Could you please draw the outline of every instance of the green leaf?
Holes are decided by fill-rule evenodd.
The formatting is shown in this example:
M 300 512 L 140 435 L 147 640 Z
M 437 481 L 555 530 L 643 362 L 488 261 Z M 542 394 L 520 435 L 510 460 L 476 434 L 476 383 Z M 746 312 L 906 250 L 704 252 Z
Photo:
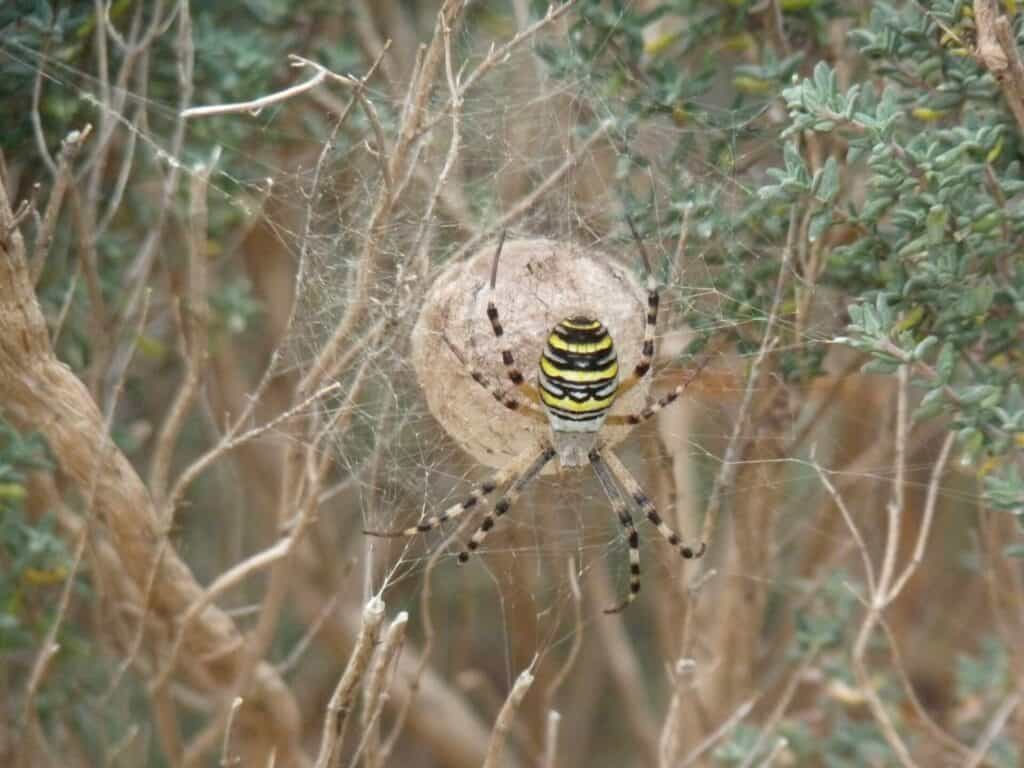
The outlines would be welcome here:
M 822 201 L 828 203 L 833 201 L 839 190 L 839 167 L 834 157 L 829 157 L 825 164 L 819 173 L 816 195 Z
M 942 205 L 935 205 L 930 208 L 927 218 L 927 229 L 928 241 L 933 245 L 937 245 L 943 242 L 946 236 L 946 229 L 949 213 L 948 209 Z
M 953 343 L 948 341 L 942 346 L 936 362 L 936 370 L 939 380 L 943 384 L 948 384 L 951 379 L 954 369 L 956 352 Z
M 812 216 L 809 224 L 808 233 L 808 240 L 813 243 L 818 241 L 832 223 L 832 214 L 831 209 L 827 208 L 816 211 Z

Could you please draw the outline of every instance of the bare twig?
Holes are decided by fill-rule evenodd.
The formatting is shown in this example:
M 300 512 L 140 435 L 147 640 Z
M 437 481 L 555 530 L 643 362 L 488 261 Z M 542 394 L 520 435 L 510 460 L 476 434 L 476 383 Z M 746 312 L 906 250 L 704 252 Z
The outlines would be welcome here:
M 559 5 L 550 5 L 546 14 L 531 25 L 523 29 L 501 46 L 492 45 L 484 59 L 473 69 L 467 77 L 461 80 L 458 97 L 463 98 L 474 85 L 486 74 L 497 65 L 506 61 L 514 50 L 537 35 L 541 30 L 562 16 L 575 5 L 576 0 L 567 0 Z M 427 133 L 441 120 L 446 112 L 454 104 L 451 98 L 437 113 L 436 117 L 425 122 L 419 130 L 421 134 Z
M 919 528 L 917 541 L 911 560 L 907 564 L 886 597 L 886 603 L 892 603 L 902 591 L 908 581 L 922 562 L 936 507 L 941 480 L 956 436 L 956 432 L 950 432 L 944 441 L 936 460 L 928 486 L 923 519 Z
M 486 757 L 483 764 L 483 768 L 499 768 L 505 764 L 502 757 L 508 734 L 511 729 L 520 705 L 534 681 L 533 668 L 532 664 L 518 676 L 496 719 Z
M 777 342 L 773 335 L 789 276 L 799 221 L 798 207 L 794 206 L 790 213 L 787 238 L 783 251 L 771 306 L 765 325 L 759 350 L 750 368 L 744 393 L 725 452 L 708 501 L 700 540 L 708 545 L 712 540 L 722 504 L 722 497 L 732 485 L 736 470 L 736 462 L 745 430 L 747 417 L 760 377 L 761 368 L 769 352 L 773 349 Z
M 461 539 L 475 522 L 473 516 L 468 516 L 439 545 L 428 560 L 424 572 L 419 604 L 424 640 L 417 664 L 409 683 L 409 694 L 402 703 L 390 732 L 381 750 L 381 762 L 386 764 L 402 732 L 421 687 L 421 681 L 429 664 L 436 637 L 436 633 L 431 610 L 433 603 L 433 573 L 442 555 L 447 552 L 451 542 Z
M 896 467 L 896 484 L 893 490 L 893 498 L 887 506 L 888 524 L 884 559 L 881 573 L 876 577 L 867 548 L 844 501 L 819 466 L 814 465 L 826 489 L 834 499 L 857 544 L 864 564 L 868 593 L 865 615 L 852 649 L 852 661 L 860 691 L 867 703 L 887 742 L 904 768 L 916 766 L 905 743 L 899 734 L 885 705 L 878 693 L 867 669 L 866 653 L 871 636 L 889 601 L 890 589 L 889 584 L 894 570 L 904 492 L 899 487 L 904 480 L 906 449 L 909 427 L 906 366 L 902 366 L 898 396 L 895 455 Z
M 552 711 L 555 696 L 562 685 L 567 678 L 579 655 L 583 642 L 583 599 L 576 571 L 575 559 L 570 557 L 568 561 L 568 578 L 573 601 L 574 625 L 572 645 L 562 665 L 552 677 L 544 693 L 544 709 Z
M 195 460 L 178 479 L 169 495 L 165 510 L 168 520 L 173 519 L 173 513 L 180 504 L 186 490 L 198 477 L 218 459 L 232 450 L 278 427 L 283 423 L 303 412 L 313 405 L 341 389 L 341 383 L 333 382 L 308 396 L 292 407 L 265 422 L 239 434 L 234 433 L 242 423 L 241 416 L 224 437 L 206 453 Z
M 555 710 L 549 710 L 546 722 L 544 745 L 544 752 L 541 764 L 542 768 L 556 768 L 558 764 L 557 760 L 558 754 L 558 737 L 561 718 L 561 714 Z
M 403 646 L 408 618 L 408 614 L 403 611 L 398 614 L 386 631 L 379 650 L 375 655 L 364 689 L 364 700 L 361 715 L 361 724 L 363 735 L 350 761 L 353 766 L 358 762 L 359 757 L 365 753 L 367 768 L 381 766 L 378 724 L 381 713 L 386 702 L 388 682 L 395 668 L 395 661 Z
M 759 764 L 758 768 L 768 768 L 788 745 L 788 740 L 784 737 L 779 737 L 773 745 L 771 750 Z
M 314 69 L 315 74 L 308 80 L 285 89 L 254 99 L 247 101 L 188 108 L 179 113 L 183 119 L 237 113 L 246 113 L 256 116 L 265 108 L 288 100 L 315 88 L 333 74 L 326 68 L 300 57 L 292 56 L 292 66 L 298 68 L 310 66 Z M 351 79 L 335 75 L 333 79 L 351 84 Z
M 974 16 L 977 29 L 977 46 L 974 55 L 980 64 L 990 71 L 999 84 L 1020 130 L 1024 130 L 1024 67 L 1008 20 L 1002 13 L 996 0 L 974 0 Z
M 339 601 L 339 596 L 336 592 L 330 597 L 314 620 L 310 623 L 304 634 L 294 646 L 288 656 L 277 665 L 278 673 L 283 676 L 288 675 L 296 666 L 304 655 L 310 644 L 320 631 L 324 624 L 336 609 Z
M 239 584 L 249 576 L 266 568 L 287 555 L 291 543 L 291 537 L 285 537 L 274 545 L 250 557 L 219 575 L 197 600 L 191 604 L 181 617 L 176 634 L 162 672 L 156 675 L 150 682 L 151 690 L 158 690 L 166 685 L 176 665 L 177 660 L 192 623 L 200 614 L 222 594 Z
M 207 353 L 207 338 L 209 318 L 209 275 L 206 247 L 208 211 L 207 206 L 207 192 L 209 177 L 216 164 L 219 154 L 218 148 L 208 164 L 197 167 L 191 177 L 190 192 L 188 255 L 188 269 L 187 292 L 182 303 L 181 343 L 185 366 L 184 374 L 156 440 L 149 479 L 149 489 L 158 507 L 163 505 L 173 453 L 188 413 L 197 395 Z M 165 523 L 170 522 L 165 511 Z
M 679 729 L 679 717 L 683 701 L 683 695 L 687 688 L 685 683 L 691 680 L 696 669 L 696 664 L 693 659 L 686 658 L 677 660 L 672 676 L 672 694 L 664 720 L 658 746 L 659 768 L 670 768 L 674 766 L 679 749 L 680 738 Z M 688 611 L 687 618 L 691 615 L 693 611 Z
M 243 698 L 239 696 L 234 698 L 230 710 L 222 744 L 221 758 L 219 763 L 222 768 L 239 764 L 242 759 L 235 757 L 231 757 L 231 738 L 234 721 L 238 711 L 243 703 Z
M 594 145 L 604 138 L 615 124 L 609 120 L 601 123 L 574 152 L 565 159 L 561 165 L 557 168 L 528 194 L 514 204 L 509 210 L 490 225 L 462 245 L 451 258 L 456 261 L 464 258 L 466 254 L 471 253 L 482 243 L 490 239 L 496 232 L 506 229 L 524 215 L 541 199 L 567 174 L 589 155 Z
M 793 671 L 782 692 L 777 698 L 770 714 L 759 726 L 758 736 L 748 753 L 740 768 L 750 768 L 762 749 L 763 743 L 775 729 L 784 716 L 806 672 L 817 659 L 821 648 L 815 647 L 807 652 Z M 761 763 L 761 765 L 769 764 L 777 750 L 779 740 L 785 745 L 785 738 L 777 740 L 769 754 Z
M 34 285 L 37 282 L 52 244 L 58 217 L 63 204 L 64 195 L 72 178 L 72 164 L 79 151 L 91 133 L 92 125 L 87 125 L 80 131 L 73 131 L 64 139 L 59 155 L 53 183 L 44 215 L 37 233 L 29 266 Z
M 683 760 L 678 764 L 678 768 L 685 768 L 693 764 L 738 725 L 750 712 L 759 699 L 761 694 L 756 694 L 741 703 L 739 707 L 709 735 L 691 750 Z
M 429 266 L 429 260 L 427 252 L 423 245 L 432 222 L 434 209 L 443 191 L 449 175 L 459 154 L 461 137 L 460 128 L 461 114 L 463 101 L 459 94 L 458 77 L 455 73 L 452 62 L 451 41 L 451 29 L 442 18 L 445 52 L 445 66 L 451 104 L 451 133 L 448 150 L 445 161 L 437 177 L 426 209 L 421 219 L 421 224 L 411 252 L 415 258 L 415 273 L 419 279 L 425 279 Z
M 320 750 L 314 768 L 328 768 L 333 764 L 335 751 L 340 748 L 346 724 L 355 696 L 356 689 L 368 669 L 381 624 L 384 618 L 385 606 L 381 598 L 373 597 L 367 602 L 362 615 L 362 625 L 347 666 L 339 680 L 327 708 Z
M 964 768 L 979 768 L 989 750 L 1010 717 L 1021 702 L 1021 694 L 1017 692 L 1008 696 L 1000 706 L 984 731 L 969 758 L 964 764 Z

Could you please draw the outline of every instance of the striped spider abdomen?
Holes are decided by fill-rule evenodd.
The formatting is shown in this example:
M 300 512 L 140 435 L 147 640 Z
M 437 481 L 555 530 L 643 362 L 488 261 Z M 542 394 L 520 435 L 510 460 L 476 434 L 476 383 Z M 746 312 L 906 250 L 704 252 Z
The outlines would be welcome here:
M 606 327 L 594 317 L 577 315 L 565 319 L 554 326 L 549 334 L 539 362 L 538 380 L 540 399 L 550 423 L 553 445 L 563 466 L 580 466 L 588 463 L 587 455 L 596 443 L 597 437 L 615 400 L 619 385 L 619 366 L 614 342 Z

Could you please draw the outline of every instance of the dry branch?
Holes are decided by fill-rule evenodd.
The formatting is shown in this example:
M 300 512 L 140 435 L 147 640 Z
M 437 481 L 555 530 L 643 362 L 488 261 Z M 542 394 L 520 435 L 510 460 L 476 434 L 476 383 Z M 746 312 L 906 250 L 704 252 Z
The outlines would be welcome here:
M 483 764 L 483 768 L 499 768 L 506 764 L 502 758 L 508 734 L 511 729 L 520 705 L 533 683 L 534 678 L 532 667 L 520 673 L 516 680 L 497 717 L 486 757 Z
M 384 602 L 373 596 L 364 608 L 362 625 L 349 661 L 336 687 L 329 703 L 325 719 L 320 749 L 314 768 L 327 768 L 334 764 L 334 756 L 341 745 L 348 716 L 355 698 L 357 688 L 368 669 L 385 611 Z
M 104 523 L 124 570 L 108 578 L 129 580 L 143 592 L 150 573 L 154 572 L 151 611 L 158 620 L 170 624 L 201 596 L 202 591 L 190 571 L 167 541 L 149 494 L 130 462 L 106 437 L 102 414 L 83 383 L 55 357 L 27 266 L 23 239 L 15 227 L 5 185 L 0 184 L 0 405 L 20 428 L 40 432 L 66 476 L 85 496 L 94 487 L 93 510 Z M 238 658 L 223 651 L 237 647 L 242 640 L 230 617 L 211 605 L 198 618 L 184 643 L 192 663 L 187 675 L 193 686 L 212 694 L 222 693 L 234 680 Z M 264 664 L 247 693 L 244 717 L 276 743 L 281 766 L 294 764 L 299 756 L 299 714 L 294 700 L 275 671 Z
M 977 44 L 975 55 L 980 64 L 990 71 L 997 81 L 1018 124 L 1019 130 L 1024 131 L 1024 67 L 1009 20 L 1003 15 L 996 0 L 974 0 L 974 15 L 977 28 Z

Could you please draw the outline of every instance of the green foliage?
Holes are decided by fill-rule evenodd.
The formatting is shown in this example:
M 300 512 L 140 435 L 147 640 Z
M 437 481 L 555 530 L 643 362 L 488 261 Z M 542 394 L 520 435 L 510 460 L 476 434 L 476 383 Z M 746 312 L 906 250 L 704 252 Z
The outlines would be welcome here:
M 45 622 L 41 620 L 36 602 L 54 585 L 60 585 L 65 578 L 68 556 L 62 540 L 53 529 L 53 520 L 49 518 L 40 523 L 34 523 L 25 519 L 23 505 L 26 494 L 26 472 L 35 469 L 49 469 L 49 463 L 40 441 L 34 437 L 24 438 L 0 419 L 0 564 L 0 653 L 6 654 L 33 649 L 45 630 Z
M 806 246 L 824 250 L 817 286 L 833 291 L 850 314 L 847 328 L 823 329 L 819 340 L 845 344 L 871 355 L 868 371 L 889 375 L 905 364 L 923 395 L 915 419 L 944 418 L 957 433 L 959 453 L 984 480 L 987 502 L 998 510 L 1024 512 L 1024 485 L 1018 468 L 1024 446 L 1024 350 L 1024 266 L 1019 256 L 1024 235 L 1024 188 L 1018 131 L 994 79 L 966 51 L 974 36 L 970 3 L 938 0 L 926 10 L 917 4 L 874 3 L 869 18 L 849 33 L 848 42 L 859 50 L 861 71 L 874 79 L 846 87 L 832 68 L 820 59 L 806 78 L 795 76 L 823 38 L 826 22 L 844 12 L 840 3 L 783 3 L 787 34 L 813 42 L 781 61 L 748 35 L 750 3 L 662 4 L 642 13 L 629 3 L 583 3 L 568 45 L 545 48 L 544 55 L 556 73 L 588 81 L 617 119 L 623 146 L 621 170 L 623 206 L 648 234 L 672 242 L 687 221 L 689 241 L 712 276 L 717 302 L 712 312 L 682 292 L 688 321 L 700 331 L 728 335 L 744 352 L 756 349 L 773 295 L 778 262 L 763 256 L 782 247 L 793 208 L 807 211 Z M 785 103 L 790 118 L 776 165 L 733 181 L 736 160 L 756 151 L 767 105 L 778 97 Z M 788 380 L 815 376 L 825 347 L 805 337 L 784 348 L 779 366 Z M 757 60 L 734 68 L 733 102 L 721 112 L 705 106 L 729 43 Z M 631 147 L 640 125 L 666 119 L 676 127 L 674 147 L 658 156 L 645 156 Z M 657 211 L 652 197 L 637 197 L 627 179 L 637 169 L 653 168 L 670 186 L 671 208 Z M 689 21 L 661 38 L 650 39 L 650 24 L 672 10 Z M 806 136 L 817 136 L 828 153 L 812 171 L 806 156 Z M 787 310 L 799 303 L 800 284 L 791 281 Z
M 988 507 L 1024 516 L 1024 258 L 1024 181 L 1021 133 L 994 78 L 969 53 L 976 42 L 971 2 L 870 3 L 870 15 L 852 19 L 841 68 L 832 67 L 826 32 L 853 4 L 782 2 L 783 25 L 794 53 L 783 57 L 750 34 L 754 2 L 666 3 L 637 9 L 633 3 L 585 1 L 566 45 L 551 45 L 542 52 L 556 76 L 587 84 L 616 121 L 622 150 L 617 168 L 622 207 L 669 254 L 686 227 L 688 260 L 675 300 L 699 335 L 692 353 L 713 333 L 730 339 L 741 353 L 753 353 L 760 344 L 773 299 L 792 215 L 798 217 L 792 276 L 786 276 L 776 368 L 785 381 L 805 381 L 817 375 L 827 346 L 840 344 L 868 355 L 867 372 L 889 377 L 906 365 L 914 391 L 915 421 L 938 420 L 956 433 L 958 463 L 974 471 Z M 829 679 L 854 680 L 846 654 L 859 604 L 840 573 L 795 618 L 794 656 L 820 651 Z M 788 751 L 802 762 L 838 766 L 893 763 L 895 756 L 872 718 L 857 719 L 839 701 L 826 706 L 829 740 L 784 726 Z M 987 644 L 981 658 L 960 660 L 959 698 L 984 697 L 984 719 L 999 705 L 1006 681 L 1005 658 Z M 755 742 L 763 759 L 775 739 L 741 724 L 714 753 L 725 764 L 750 763 Z M 810 290 L 834 310 L 833 322 L 810 323 L 800 312 Z M 879 690 L 893 712 L 906 703 L 900 688 L 887 684 Z M 990 757 L 998 765 L 1012 765 L 1015 755 L 1003 738 Z M 653 36 L 651 23 L 677 15 L 686 21 Z M 653 154 L 636 138 L 654 129 L 662 143 Z M 768 118 L 773 104 L 784 104 L 787 117 L 781 126 Z M 1021 43 L 1024 25 L 1018 12 L 1012 28 Z M 658 190 L 636 183 L 639 177 L 657 179 Z M 1020 558 L 1024 548 L 1010 544 L 1005 554 Z M 731 90 L 715 73 L 732 72 Z M 744 60 L 731 68 L 725 63 L 738 51 Z

